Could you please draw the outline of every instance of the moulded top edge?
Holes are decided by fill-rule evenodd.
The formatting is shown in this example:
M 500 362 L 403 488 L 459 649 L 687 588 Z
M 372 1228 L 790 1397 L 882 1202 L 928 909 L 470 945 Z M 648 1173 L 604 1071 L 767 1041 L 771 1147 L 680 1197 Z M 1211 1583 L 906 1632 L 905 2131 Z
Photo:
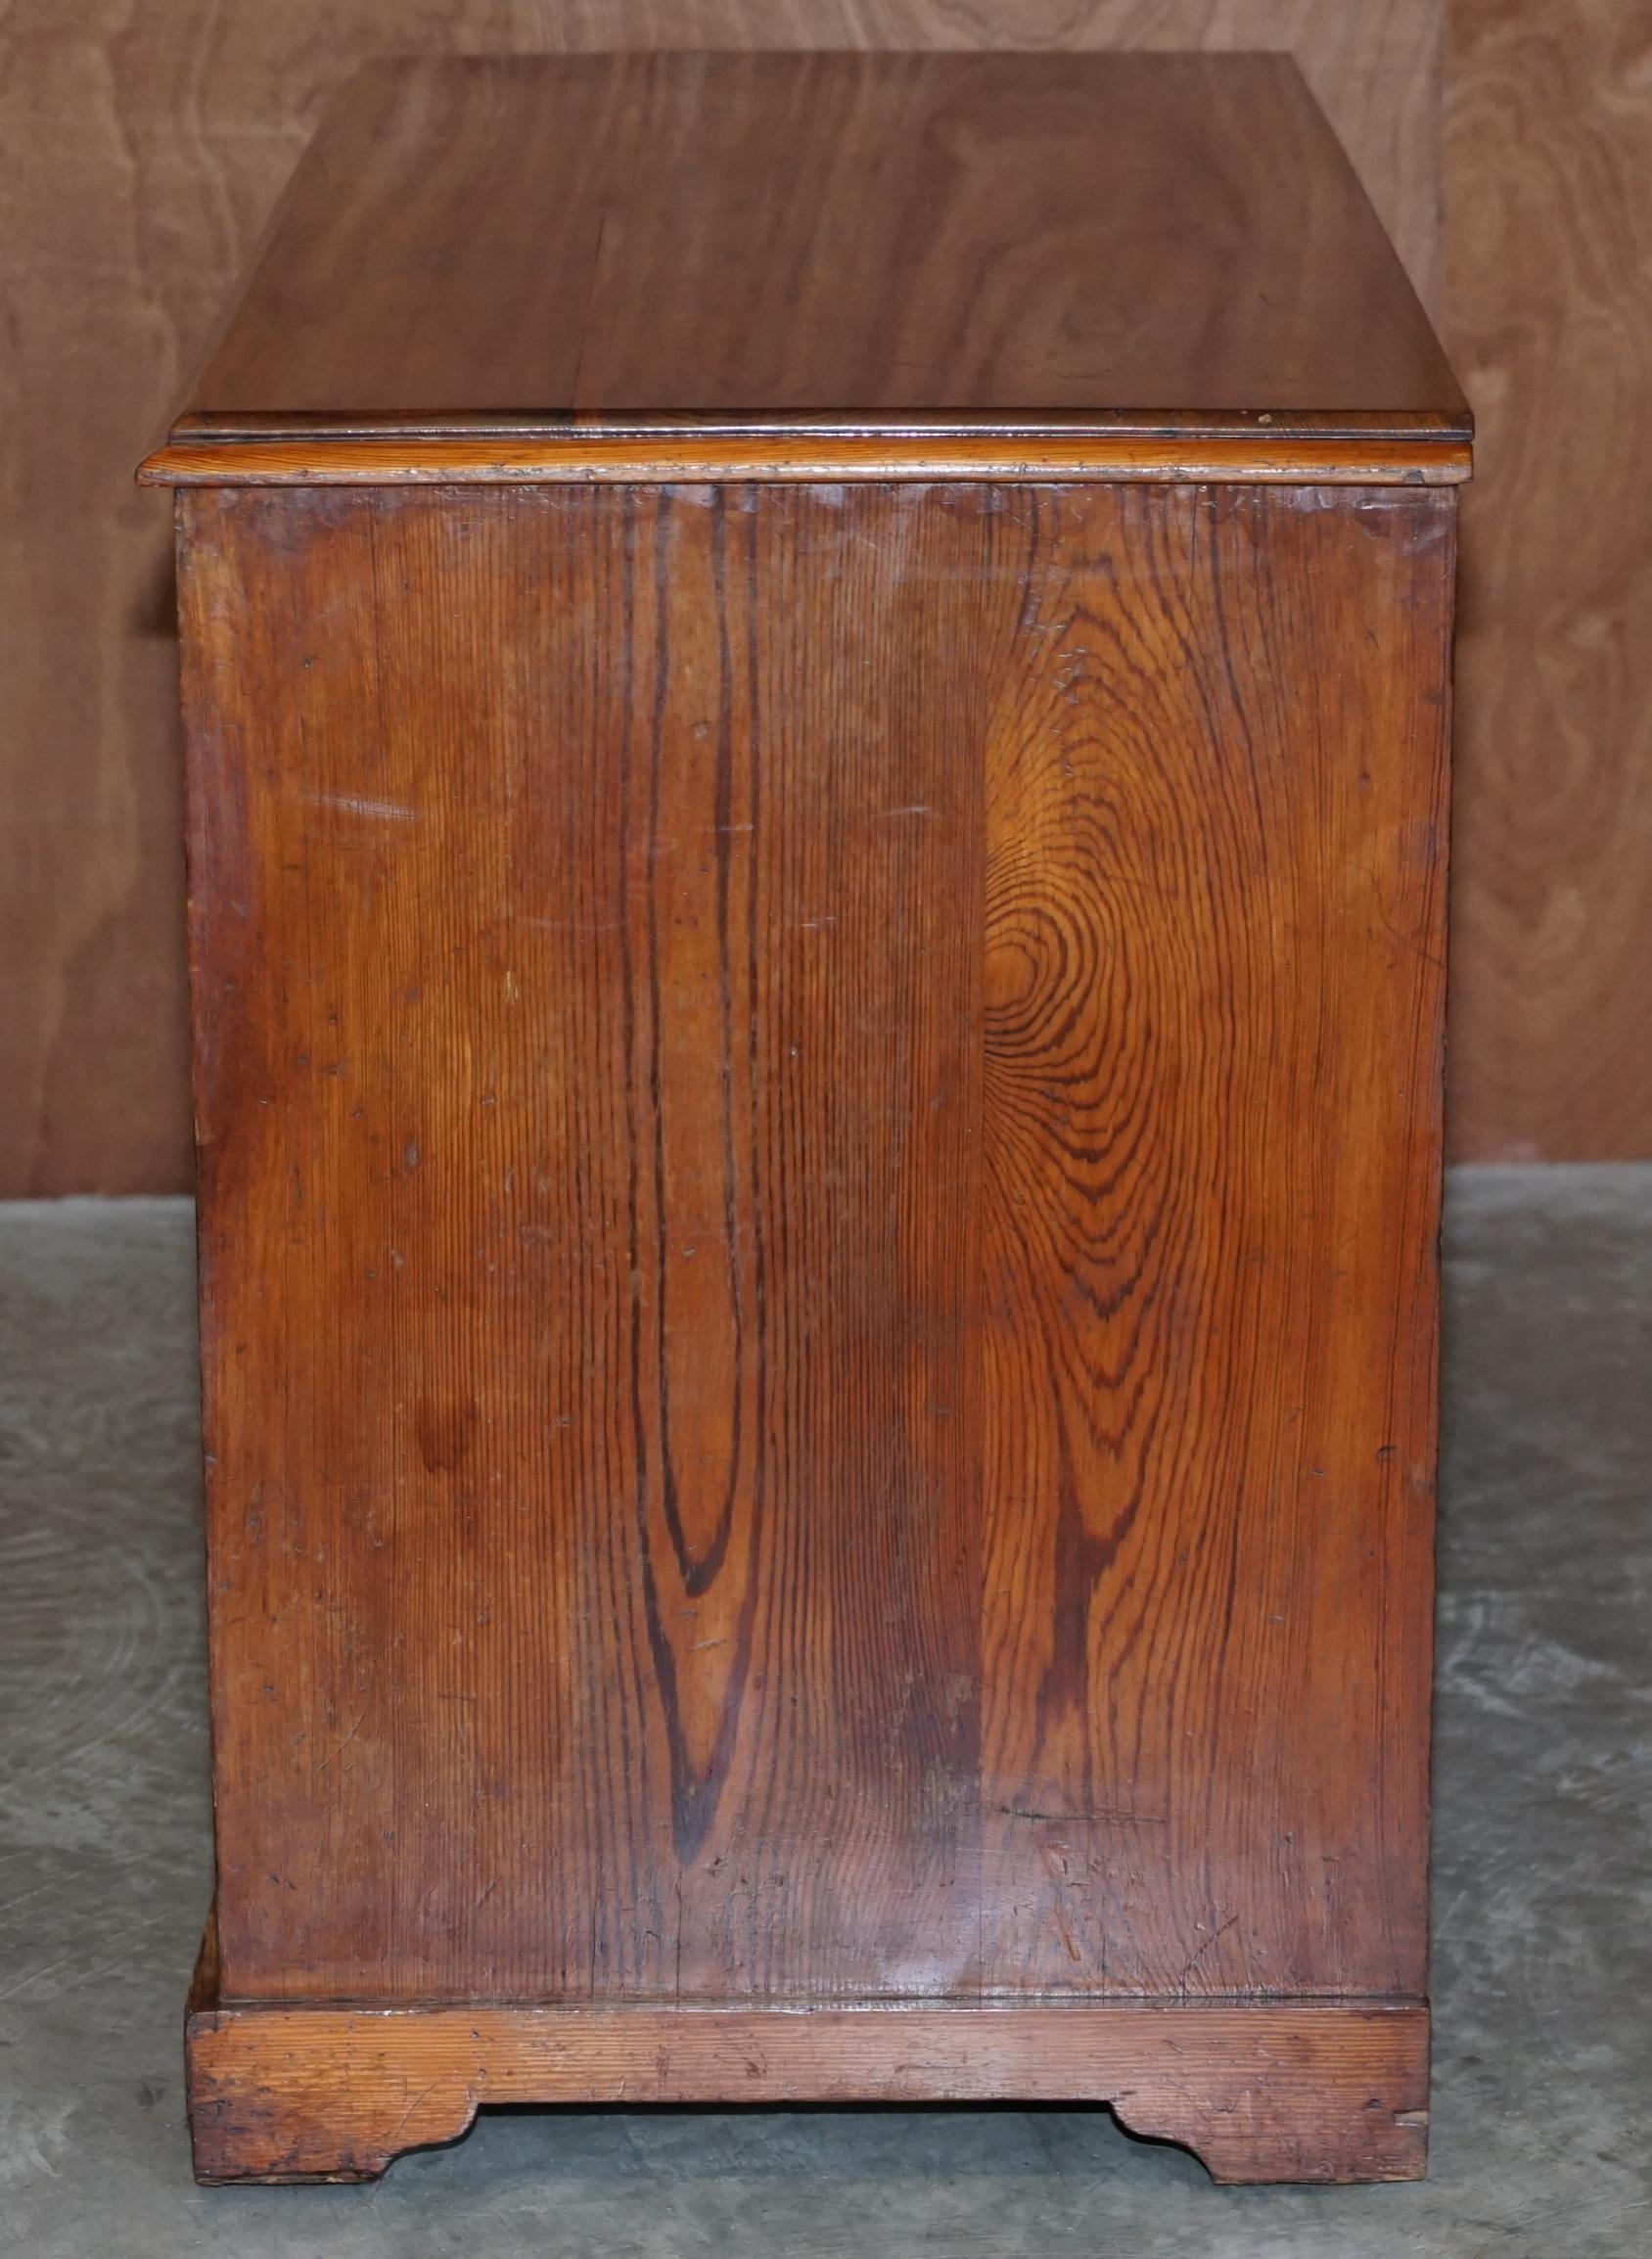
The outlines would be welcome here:
M 262 436 L 180 436 L 147 459 L 138 473 L 143 484 L 185 485 L 588 484 L 969 480 L 1004 482 L 1153 481 L 1431 485 L 1458 484 L 1470 475 L 1471 459 L 1467 437 L 1449 431 L 1390 428 L 1366 433 L 1177 430 L 1147 434 L 1107 431 L 706 431 L 523 433 L 292 432 Z

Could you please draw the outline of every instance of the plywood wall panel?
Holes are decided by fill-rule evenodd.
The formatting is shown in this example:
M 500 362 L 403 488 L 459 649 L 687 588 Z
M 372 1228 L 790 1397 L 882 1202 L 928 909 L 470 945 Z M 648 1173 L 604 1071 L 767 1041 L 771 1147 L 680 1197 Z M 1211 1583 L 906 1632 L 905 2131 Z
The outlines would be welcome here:
M 163 496 L 134 493 L 129 471 L 176 399 L 328 90 L 374 53 L 599 48 L 610 45 L 1291 49 L 1343 139 L 1422 292 L 1438 312 L 1440 0 L 362 0 L 348 8 L 306 0 L 14 0 L 0 18 L 0 231 L 7 351 L 0 373 L 0 613 L 7 706 L 0 747 L 0 1194 L 182 1189 L 190 1181 L 169 517 Z
M 1453 1146 L 1465 1159 L 1587 1160 L 1652 1156 L 1652 4 L 1638 0 L 1452 0 L 1449 74 L 1449 346 L 1480 423 L 1476 484 L 1465 493 L 1458 698 L 1451 1091 Z

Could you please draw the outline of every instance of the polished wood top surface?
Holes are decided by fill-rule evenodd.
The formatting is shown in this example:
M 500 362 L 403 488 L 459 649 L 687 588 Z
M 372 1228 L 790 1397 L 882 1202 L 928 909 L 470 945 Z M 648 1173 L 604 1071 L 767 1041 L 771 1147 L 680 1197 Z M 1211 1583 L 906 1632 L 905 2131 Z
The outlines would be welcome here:
M 774 449 L 779 458 L 921 458 L 937 438 L 1012 476 L 1019 443 L 1081 449 L 1090 435 L 1153 472 L 1166 451 L 1386 448 L 1461 464 L 1468 410 L 1395 253 L 1292 62 L 1280 55 L 640 54 L 382 62 L 341 90 L 279 208 L 244 295 L 151 477 L 191 477 L 189 453 L 231 471 L 260 446 L 301 478 L 346 443 L 379 451 L 378 478 L 419 455 L 452 470 L 527 454 L 527 475 L 558 448 L 654 451 L 675 476 Z

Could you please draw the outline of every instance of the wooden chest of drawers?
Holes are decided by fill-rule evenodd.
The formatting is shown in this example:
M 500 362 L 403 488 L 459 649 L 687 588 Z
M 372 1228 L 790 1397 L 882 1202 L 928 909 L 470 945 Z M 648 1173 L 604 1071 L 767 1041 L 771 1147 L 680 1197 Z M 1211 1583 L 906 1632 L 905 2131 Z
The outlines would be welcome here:
M 1422 2170 L 1426 2121 L 1425 1892 L 1445 823 L 1455 484 L 1467 473 L 1467 412 L 1390 249 L 1290 65 L 1277 59 L 683 56 L 384 66 L 353 82 L 306 158 L 191 406 L 143 476 L 177 487 L 188 753 L 218 1898 L 187 2023 L 196 2163 L 204 2179 L 363 2178 L 496 2100 L 1096 2097 L 1233 2180 L 1402 2178 Z

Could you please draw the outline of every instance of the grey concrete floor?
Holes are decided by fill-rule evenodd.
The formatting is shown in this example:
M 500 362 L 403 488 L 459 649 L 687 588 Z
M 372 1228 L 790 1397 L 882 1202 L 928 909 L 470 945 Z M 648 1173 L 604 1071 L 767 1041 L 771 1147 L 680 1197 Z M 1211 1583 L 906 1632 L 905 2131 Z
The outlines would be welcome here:
M 461 2144 L 406 2157 L 371 2189 L 197 2190 L 190 2180 L 180 2076 L 180 2005 L 209 1890 L 188 1207 L 162 1201 L 0 1208 L 0 2251 L 41 2259 L 174 2259 L 189 2252 L 308 2259 L 468 2252 L 486 2259 L 679 2255 L 984 2259 L 1636 2259 L 1652 2252 L 1652 1169 L 1469 1172 L 1452 1184 L 1435 1877 L 1436 2076 L 1432 2178 L 1424 2185 L 1365 2190 L 1216 2190 L 1187 2154 L 1127 2139 L 1102 2109 L 487 2112 Z

